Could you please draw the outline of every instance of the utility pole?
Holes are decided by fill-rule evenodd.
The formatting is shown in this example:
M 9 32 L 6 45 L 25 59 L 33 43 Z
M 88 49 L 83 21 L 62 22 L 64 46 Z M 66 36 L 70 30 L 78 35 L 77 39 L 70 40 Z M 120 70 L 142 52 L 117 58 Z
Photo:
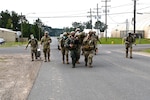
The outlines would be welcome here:
M 97 21 L 102 17 L 98 14 L 102 12 L 99 12 L 100 7 L 99 9 L 98 5 L 98 3 L 96 9 L 95 7 L 96 11 L 96 17 Z
M 134 0 L 134 27 L 133 32 L 135 35 L 136 31 L 136 0 Z
M 93 29 L 93 25 L 92 18 L 93 17 L 92 13 L 93 13 L 91 9 L 90 7 L 90 12 L 87 13 L 91 13 L 89 14 L 91 15 L 86 17 L 90 17 L 91 25 L 91 29 Z
M 101 17 L 101 16 L 98 14 L 102 12 L 99 12 L 99 9 L 102 9 L 98 7 L 98 3 L 96 9 L 95 7 L 96 13 L 96 17 L 95 18 L 97 19 L 97 23 Z M 100 38 L 100 29 L 97 29 L 97 34 Z
M 104 10 L 105 14 L 105 23 L 107 26 L 108 28 L 107 21 L 107 17 L 108 7 L 107 2 L 110 2 L 107 0 L 101 2 L 105 2 L 105 12 Z M 105 31 L 105 36 L 107 42 L 107 28 Z

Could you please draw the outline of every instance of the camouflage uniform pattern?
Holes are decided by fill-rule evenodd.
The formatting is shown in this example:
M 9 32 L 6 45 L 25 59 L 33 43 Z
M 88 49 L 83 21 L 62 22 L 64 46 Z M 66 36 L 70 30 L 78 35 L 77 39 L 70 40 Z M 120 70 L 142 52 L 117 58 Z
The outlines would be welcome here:
M 93 32 L 92 37 L 94 38 L 95 46 L 95 56 L 98 51 L 98 49 L 97 42 L 101 43 L 98 37 L 98 35 L 96 35 L 96 32 Z
M 75 36 L 79 43 L 78 42 L 77 51 L 77 62 L 75 63 L 79 64 L 80 62 L 79 61 L 81 53 L 82 47 L 82 43 L 85 36 L 85 33 L 77 31 L 75 34 Z
M 71 32 L 71 34 L 66 41 L 66 47 L 70 50 L 70 54 L 72 61 L 72 68 L 75 68 L 75 65 L 78 59 L 78 47 L 77 47 L 79 43 L 79 41 L 75 36 L 75 32 Z
M 28 42 L 27 47 L 26 45 L 26 49 L 30 43 L 31 47 L 31 58 L 33 62 L 34 60 L 34 56 L 36 60 L 37 58 L 37 53 L 38 45 L 38 41 L 35 37 L 34 39 L 30 39 Z
M 85 57 L 84 61 L 85 59 L 85 66 L 89 65 L 87 66 L 92 67 L 93 59 L 94 54 L 95 50 L 95 46 L 96 46 L 94 38 L 91 38 L 93 37 L 89 35 L 92 35 L 92 32 L 89 32 L 88 36 L 84 38 L 83 43 L 84 57 Z
M 41 40 L 41 44 L 43 44 L 43 51 L 45 59 L 45 62 L 47 62 L 47 58 L 49 62 L 50 60 L 50 44 L 52 41 L 50 37 L 51 36 L 43 36 Z
M 66 46 L 65 44 L 68 37 L 68 33 L 64 32 L 66 33 L 63 33 L 63 37 L 61 37 L 59 41 L 60 43 L 59 42 L 60 46 L 60 47 L 62 55 L 63 65 L 65 62 L 65 57 L 66 59 L 66 64 L 69 64 L 69 50 Z
M 129 35 L 125 38 L 125 42 L 126 54 L 126 58 L 128 58 L 128 51 L 131 51 L 130 52 L 130 58 L 132 58 L 132 46 L 134 42 L 135 44 L 135 37 L 131 35 L 133 34 L 129 33 Z M 129 50 L 129 49 L 130 49 L 131 50 Z

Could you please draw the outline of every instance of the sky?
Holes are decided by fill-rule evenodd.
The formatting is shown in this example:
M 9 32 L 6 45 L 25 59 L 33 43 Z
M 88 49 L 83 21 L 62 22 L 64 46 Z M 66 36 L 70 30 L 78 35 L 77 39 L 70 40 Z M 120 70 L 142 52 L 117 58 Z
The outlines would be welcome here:
M 101 17 L 102 18 L 98 19 L 105 23 L 105 16 L 104 12 L 105 8 L 105 2 L 106 0 L 0 0 L 1 1 L 0 6 L 0 11 L 4 11 L 6 10 L 10 11 L 14 11 L 20 15 L 21 13 L 26 16 L 30 23 L 32 23 L 38 18 L 40 18 L 44 24 L 53 27 L 51 28 L 56 28 L 71 27 L 73 22 L 82 22 L 80 23 L 86 22 L 90 20 L 90 9 L 93 11 L 92 15 L 96 15 L 96 11 L 97 5 L 98 4 L 99 15 L 101 15 Z M 133 18 L 134 2 L 133 0 L 107 0 L 107 1 L 108 9 L 107 23 L 109 27 L 108 26 L 109 29 L 114 27 L 118 25 L 119 24 L 125 24 L 126 19 L 129 19 L 129 21 Z M 150 1 L 148 0 L 137 0 L 137 6 L 136 4 L 137 12 L 141 13 L 148 12 L 150 11 Z M 93 17 L 92 18 L 93 24 L 97 19 Z

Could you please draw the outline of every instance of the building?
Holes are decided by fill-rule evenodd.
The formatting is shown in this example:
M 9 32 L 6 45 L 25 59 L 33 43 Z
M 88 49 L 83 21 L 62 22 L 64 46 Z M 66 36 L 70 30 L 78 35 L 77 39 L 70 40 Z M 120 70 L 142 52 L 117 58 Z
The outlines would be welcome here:
M 136 33 L 134 33 L 136 36 L 137 37 L 150 39 L 150 14 L 145 14 L 141 15 L 137 14 L 136 25 Z M 111 31 L 111 37 L 120 38 L 121 38 L 126 36 L 128 32 L 132 32 L 133 34 L 133 23 L 131 19 L 129 22 L 125 22 L 124 24 L 116 25 L 116 27 L 114 27 Z
M 7 42 L 15 42 L 17 37 L 17 32 L 15 31 L 13 31 L 9 29 L 4 28 L 0 28 L 0 38 L 5 38 L 3 39 Z

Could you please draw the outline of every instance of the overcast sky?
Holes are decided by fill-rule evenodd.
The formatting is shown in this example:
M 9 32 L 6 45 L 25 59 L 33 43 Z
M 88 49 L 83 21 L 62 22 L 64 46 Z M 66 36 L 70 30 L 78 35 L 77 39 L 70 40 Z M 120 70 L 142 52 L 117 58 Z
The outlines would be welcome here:
M 90 18 L 88 17 L 86 17 L 90 15 L 90 9 L 91 7 L 92 11 L 96 12 L 96 8 L 98 3 L 99 9 L 99 15 L 102 15 L 100 21 L 101 19 L 104 23 L 105 22 L 105 18 L 104 13 L 103 14 L 105 3 L 102 1 L 106 1 L 104 0 L 1 0 L 0 7 L 0 11 L 4 11 L 6 10 L 11 11 L 15 11 L 16 13 L 26 15 L 27 18 L 30 22 L 31 23 L 37 19 L 39 17 L 45 25 L 48 25 L 52 27 L 53 28 L 59 28 L 68 27 L 72 26 L 72 22 L 86 22 L 90 20 Z M 110 0 L 112 1 L 106 0 L 109 1 L 108 3 L 107 3 L 109 7 L 108 8 L 109 12 L 108 13 L 108 21 L 107 21 L 109 26 L 114 27 L 119 24 L 125 22 L 126 19 L 131 19 L 133 16 L 133 0 Z M 150 1 L 148 0 L 138 0 L 137 3 L 137 12 L 146 12 L 150 11 Z M 93 17 L 93 19 L 92 17 L 93 23 L 97 20 Z M 96 13 L 93 13 L 93 15 L 96 15 Z M 30 18 L 32 17 L 38 17 L 36 18 Z M 73 16 L 75 17 L 70 17 Z

